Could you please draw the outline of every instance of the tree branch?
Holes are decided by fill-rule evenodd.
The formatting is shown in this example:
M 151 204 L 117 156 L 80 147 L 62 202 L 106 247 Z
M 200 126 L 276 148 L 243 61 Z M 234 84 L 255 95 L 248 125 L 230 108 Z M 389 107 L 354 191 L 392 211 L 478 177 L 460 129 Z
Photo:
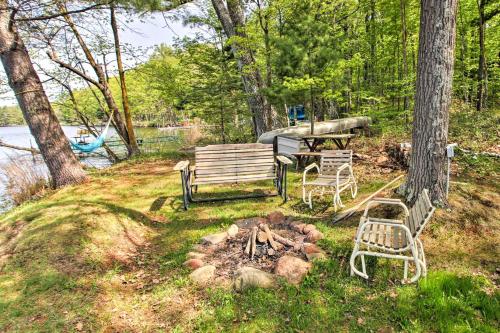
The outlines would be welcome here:
M 66 63 L 59 59 L 53 49 L 52 51 L 47 51 L 47 54 L 50 59 L 59 65 L 59 66 L 68 70 L 79 76 L 85 80 L 91 83 L 100 89 L 101 89 L 101 84 L 83 72 Z
M 40 152 L 38 149 L 25 147 L 18 146 L 5 143 L 0 140 L 0 146 L 3 147 L 4 147 L 17 150 L 25 151 L 29 152 L 33 154 L 40 154 Z
M 34 17 L 28 18 L 20 18 L 15 20 L 18 21 L 35 21 L 48 20 L 71 14 L 75 14 L 85 12 L 94 9 L 101 9 L 99 8 L 103 6 L 106 4 L 100 3 L 92 5 L 91 6 L 75 10 L 62 12 Z

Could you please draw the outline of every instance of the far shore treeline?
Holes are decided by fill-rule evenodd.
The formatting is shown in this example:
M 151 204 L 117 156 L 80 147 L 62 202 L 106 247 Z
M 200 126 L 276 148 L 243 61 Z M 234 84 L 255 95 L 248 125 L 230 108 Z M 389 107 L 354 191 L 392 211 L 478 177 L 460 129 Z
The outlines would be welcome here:
M 15 106 L 0 106 L 0 126 L 20 125 L 24 125 L 25 124 L 22 113 L 19 107 L 17 105 Z

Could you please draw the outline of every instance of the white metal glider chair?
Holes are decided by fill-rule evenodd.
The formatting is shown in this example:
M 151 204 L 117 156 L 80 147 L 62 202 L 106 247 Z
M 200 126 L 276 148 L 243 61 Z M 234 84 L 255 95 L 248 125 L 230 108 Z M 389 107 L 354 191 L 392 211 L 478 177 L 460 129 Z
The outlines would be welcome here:
M 428 222 L 435 210 L 430 201 L 427 189 L 424 189 L 419 196 L 413 207 L 409 210 L 401 200 L 397 199 L 391 199 L 377 198 L 368 202 L 363 215 L 362 215 L 356 235 L 354 248 L 350 259 L 351 275 L 356 274 L 368 280 L 365 262 L 365 255 L 404 260 L 404 276 L 403 283 L 407 282 L 409 260 L 415 264 L 415 274 L 410 280 L 411 283 L 416 282 L 421 275 L 426 276 L 427 272 L 425 255 L 422 243 L 419 237 L 424 227 Z M 377 204 L 396 205 L 403 208 L 405 215 L 404 220 L 383 219 L 369 216 L 369 209 Z M 359 255 L 361 259 L 362 272 L 356 268 L 355 261 Z
M 354 176 L 352 166 L 352 150 L 329 150 L 327 151 L 322 151 L 319 167 L 316 163 L 311 164 L 305 168 L 303 175 L 303 182 L 302 186 L 303 194 L 303 201 L 312 209 L 312 198 L 313 192 L 319 192 L 322 196 L 325 192 L 329 192 L 333 194 L 333 199 L 334 209 L 336 212 L 337 206 L 344 207 L 340 197 L 340 193 L 350 187 L 352 199 L 357 195 L 357 185 Z M 312 180 L 307 180 L 307 173 L 314 168 L 318 171 L 318 176 Z

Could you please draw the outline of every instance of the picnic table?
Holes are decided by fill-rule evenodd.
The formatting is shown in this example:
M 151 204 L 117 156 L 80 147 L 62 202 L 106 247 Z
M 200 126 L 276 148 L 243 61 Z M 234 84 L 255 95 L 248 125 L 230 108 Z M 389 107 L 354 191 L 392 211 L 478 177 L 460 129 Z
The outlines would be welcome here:
M 311 135 L 307 135 L 302 137 L 302 138 L 310 150 L 311 152 L 315 152 L 318 145 L 323 144 L 327 140 L 332 140 L 340 150 L 345 150 L 350 142 L 352 138 L 356 137 L 356 134 L 352 133 L 347 134 L 331 134 Z M 345 143 L 342 141 L 345 140 Z
M 352 138 L 356 137 L 356 134 L 352 133 L 347 134 L 332 134 L 310 135 L 302 136 L 301 138 L 305 143 L 309 149 L 309 152 L 299 152 L 292 154 L 298 159 L 297 168 L 304 166 L 308 162 L 310 158 L 318 158 L 322 154 L 317 151 L 317 147 L 322 144 L 327 140 L 332 140 L 340 150 L 345 150 L 349 143 Z M 345 140 L 345 143 L 342 141 Z

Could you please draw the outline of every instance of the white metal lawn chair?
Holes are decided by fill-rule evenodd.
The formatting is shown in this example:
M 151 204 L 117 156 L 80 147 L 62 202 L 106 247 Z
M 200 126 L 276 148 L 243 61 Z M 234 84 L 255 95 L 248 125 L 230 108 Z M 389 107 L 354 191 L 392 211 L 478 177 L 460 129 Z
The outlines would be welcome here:
M 427 272 L 426 261 L 422 242 L 419 237 L 424 227 L 429 221 L 435 210 L 430 201 L 427 189 L 424 189 L 419 196 L 413 207 L 409 210 L 401 200 L 397 199 L 391 199 L 377 198 L 368 202 L 363 215 L 362 215 L 356 235 L 354 248 L 350 260 L 351 276 L 355 274 L 367 279 L 365 259 L 365 255 L 404 260 L 404 276 L 403 283 L 408 282 L 408 265 L 411 260 L 415 266 L 415 274 L 410 280 L 411 284 L 419 279 L 421 275 L 426 276 Z M 377 204 L 396 205 L 403 207 L 405 215 L 404 220 L 385 219 L 373 217 L 368 215 L 369 209 Z M 361 272 L 356 267 L 355 262 L 358 255 L 361 259 Z
M 357 195 L 357 186 L 352 167 L 352 150 L 330 150 L 321 152 L 320 167 L 315 163 L 311 164 L 305 168 L 303 175 L 303 181 L 302 185 L 303 195 L 303 202 L 312 208 L 312 196 L 315 191 L 322 195 L 326 192 L 333 193 L 333 198 L 334 210 L 337 211 L 337 206 L 344 207 L 339 194 L 343 191 L 350 188 L 352 199 Z M 316 169 L 318 173 L 317 177 L 311 180 L 307 180 L 307 174 L 311 169 Z

